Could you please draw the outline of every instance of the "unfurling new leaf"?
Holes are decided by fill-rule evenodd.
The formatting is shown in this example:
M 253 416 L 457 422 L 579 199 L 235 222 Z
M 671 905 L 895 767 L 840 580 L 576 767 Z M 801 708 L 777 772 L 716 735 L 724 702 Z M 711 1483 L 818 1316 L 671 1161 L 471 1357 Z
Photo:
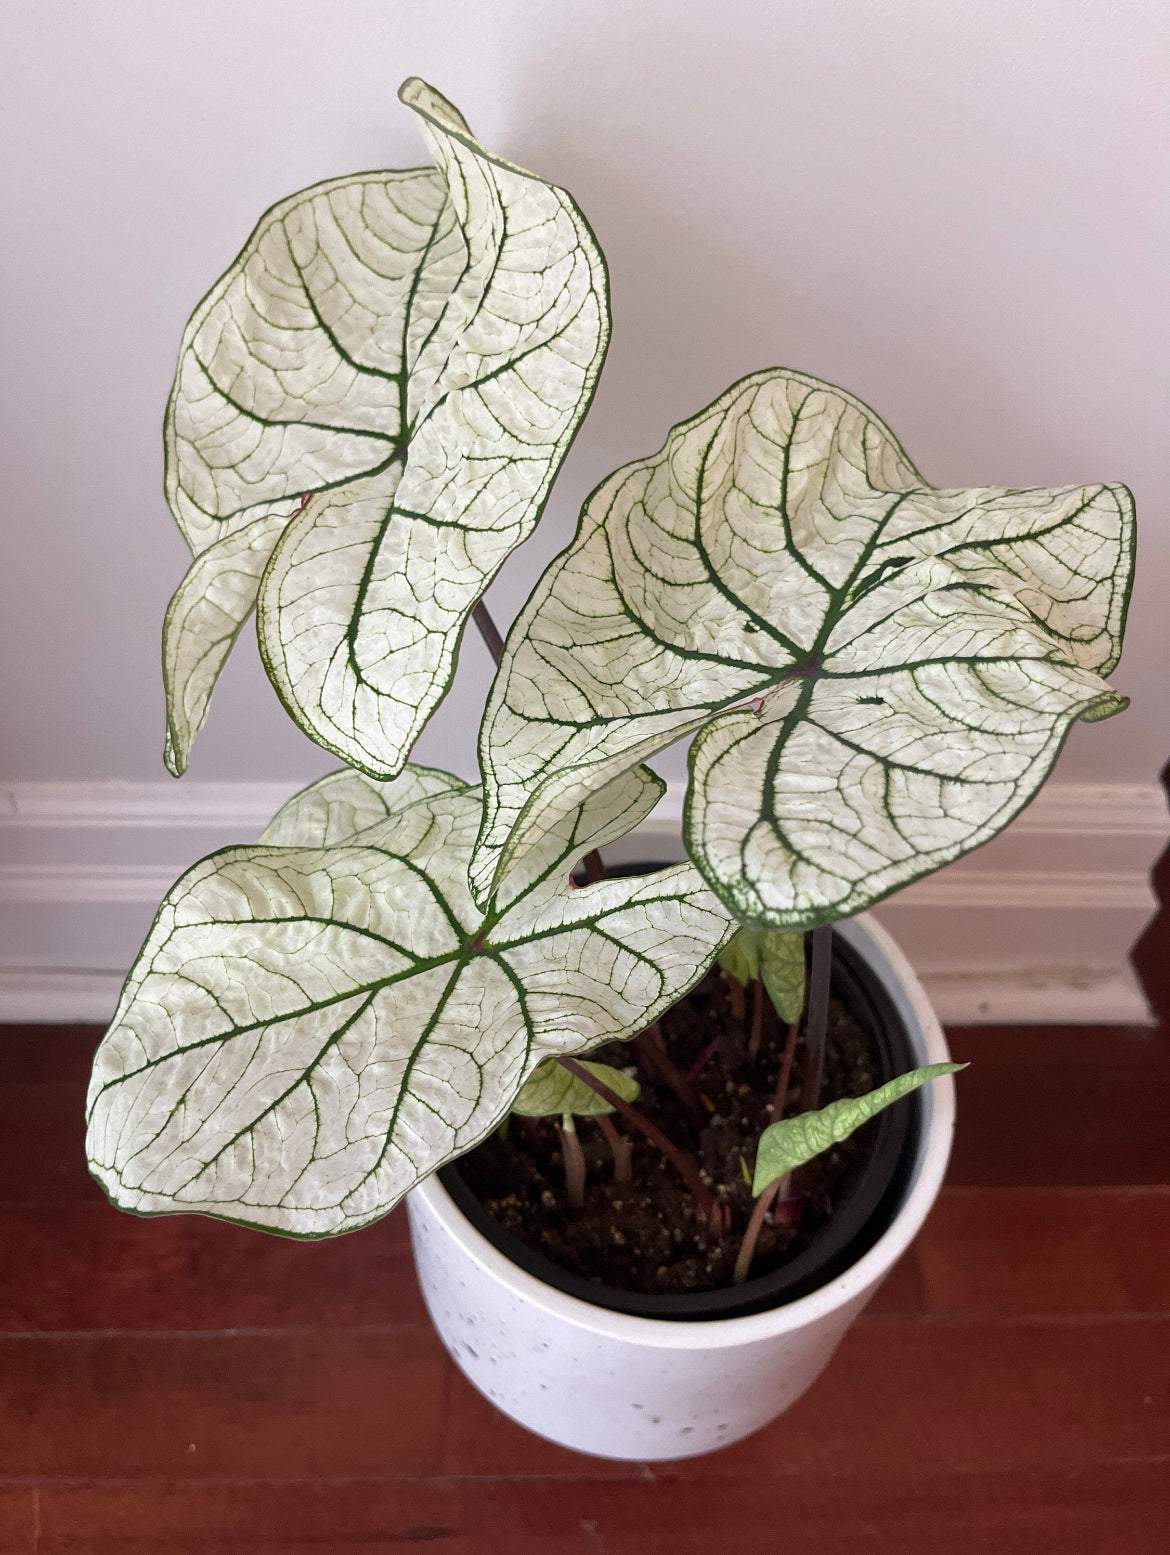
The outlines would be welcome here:
M 570 195 L 486 151 L 442 95 L 413 77 L 398 94 L 417 116 L 436 167 L 341 177 L 295 194 L 266 212 L 238 258 L 199 306 L 186 329 L 165 422 L 166 496 L 197 558 L 168 612 L 165 652 L 169 767 L 181 774 L 231 644 L 257 602 L 261 648 L 270 676 L 293 717 L 311 738 L 377 778 L 392 777 L 448 685 L 466 617 L 509 552 L 530 533 L 594 390 L 610 333 L 603 257 Z
M 799 1020 L 804 1007 L 806 968 L 802 934 L 743 928 L 720 954 L 718 960 L 721 968 L 744 987 L 757 978 L 761 978 L 780 1019 L 788 1025 Z
M 752 1190 L 757 1197 L 774 1182 L 847 1138 L 871 1118 L 899 1099 L 933 1079 L 962 1070 L 966 1064 L 938 1063 L 919 1068 L 902 1075 L 864 1096 L 838 1100 L 821 1109 L 771 1124 L 761 1135 L 758 1148 Z
M 717 959 L 720 968 L 745 989 L 759 976 L 759 932 L 751 929 L 741 929 L 720 953 Z
M 561 1117 L 568 1115 L 587 1117 L 602 1116 L 614 1112 L 613 1106 L 581 1079 L 550 1058 L 541 1063 L 523 1084 L 512 1106 L 512 1111 L 522 1116 L 537 1117 Z M 641 1092 L 638 1082 L 613 1066 L 580 1060 L 580 1065 L 625 1101 L 633 1102 Z

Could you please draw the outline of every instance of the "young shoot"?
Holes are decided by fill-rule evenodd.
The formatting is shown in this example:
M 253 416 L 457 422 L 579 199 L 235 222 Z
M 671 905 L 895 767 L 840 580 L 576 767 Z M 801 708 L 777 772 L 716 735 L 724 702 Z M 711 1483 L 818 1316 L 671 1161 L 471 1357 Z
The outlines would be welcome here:
M 565 1174 L 566 1193 L 570 1206 L 576 1210 L 583 1210 L 585 1203 L 585 1192 L 587 1173 L 586 1160 L 577 1134 L 572 1113 L 564 1113 L 559 1124 L 555 1125 L 562 1152 Z
M 742 1241 L 733 1277 L 735 1284 L 746 1280 L 766 1213 L 795 1170 L 846 1139 L 869 1120 L 901 1098 L 934 1079 L 963 1070 L 966 1064 L 938 1063 L 917 1068 L 860 1097 L 842 1098 L 819 1110 L 801 1113 L 791 1119 L 774 1122 L 765 1129 L 758 1144 L 752 1186 L 756 1201 L 750 1223 Z
M 713 1241 L 721 1239 L 729 1229 L 728 1207 L 712 1193 L 692 1159 L 666 1136 L 654 1123 L 588 1071 L 586 1065 L 572 1058 L 560 1057 L 556 1062 L 593 1088 L 630 1122 L 644 1134 L 676 1168 L 690 1187 L 700 1219 L 704 1223 L 708 1238 Z
M 629 1184 L 632 1180 L 632 1139 L 618 1130 L 609 1117 L 600 1114 L 595 1120 L 610 1149 L 613 1158 L 614 1180 L 616 1184 Z
M 803 934 L 743 927 L 719 954 L 718 963 L 728 979 L 734 1005 L 741 1011 L 738 1018 L 742 1020 L 747 1011 L 744 993 L 750 985 L 753 990 L 752 1018 L 747 1057 L 753 1061 L 758 1057 L 762 1033 L 763 997 L 766 992 L 781 1022 L 788 1025 L 799 1021 L 804 1006 L 806 977 Z
M 535 1069 L 518 1094 L 511 1111 L 527 1118 L 561 1117 L 556 1126 L 565 1168 L 567 1196 L 573 1209 L 584 1208 L 587 1165 L 573 1119 L 581 1117 L 597 1120 L 613 1154 L 615 1182 L 630 1181 L 631 1161 L 629 1141 L 623 1140 L 607 1117 L 616 1107 L 584 1079 L 548 1059 Z M 637 1081 L 612 1066 L 582 1060 L 580 1069 L 626 1104 L 636 1100 L 641 1091 Z

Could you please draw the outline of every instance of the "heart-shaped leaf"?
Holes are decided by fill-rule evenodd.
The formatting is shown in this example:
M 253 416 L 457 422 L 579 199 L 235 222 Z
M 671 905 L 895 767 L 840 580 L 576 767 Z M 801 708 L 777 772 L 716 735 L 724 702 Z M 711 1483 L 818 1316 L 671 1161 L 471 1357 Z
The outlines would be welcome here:
M 312 738 L 378 778 L 393 775 L 448 685 L 466 617 L 510 550 L 530 533 L 596 384 L 609 335 L 607 286 L 603 258 L 571 196 L 485 151 L 450 104 L 423 82 L 411 78 L 398 94 L 416 113 L 438 167 L 356 175 L 312 187 L 274 206 L 187 325 L 166 419 L 166 494 L 177 521 L 205 566 L 193 570 L 173 608 L 168 683 L 173 770 L 181 770 L 231 640 L 259 595 L 261 645 L 269 673 L 293 716 Z M 223 538 L 261 522 L 272 557 L 261 588 L 259 550 L 249 551 L 250 571 Z M 200 591 L 231 595 L 229 622 L 203 620 L 190 599 Z
M 925 484 L 889 430 L 854 397 L 800 373 L 772 369 L 741 381 L 699 416 L 673 430 L 660 453 L 616 472 L 588 501 L 574 543 L 550 567 L 510 633 L 480 739 L 487 800 L 471 877 L 479 900 L 487 900 L 541 830 L 592 786 L 680 738 L 695 734 L 684 826 L 688 852 L 741 922 L 799 930 L 851 914 L 986 841 L 1014 817 L 1043 783 L 1075 718 L 1105 718 L 1126 704 L 1102 679 L 1118 660 L 1134 555 L 1132 499 L 1124 487 L 939 490 Z
M 752 1189 L 757 1197 L 776 1180 L 846 1139 L 871 1118 L 899 1099 L 935 1078 L 963 1070 L 967 1064 L 937 1063 L 913 1070 L 860 1097 L 840 1099 L 821 1109 L 771 1124 L 760 1137 Z
M 483 1139 L 510 1109 L 523 1082 L 544 1058 L 634 1036 L 695 984 L 732 930 L 728 915 L 689 864 L 573 890 L 568 871 L 583 853 L 624 833 L 658 800 L 662 784 L 642 768 L 599 790 L 516 870 L 490 915 L 474 907 L 465 872 L 482 811 L 479 792 L 460 787 L 416 801 L 347 844 L 329 848 L 238 847 L 213 855 L 187 873 L 166 898 L 96 1057 L 90 1092 L 88 1146 L 92 1170 L 115 1204 L 138 1213 L 198 1212 L 307 1238 L 348 1231 L 383 1215 L 422 1177 Z
M 614 1112 L 614 1107 L 582 1080 L 553 1060 L 545 1060 L 532 1072 L 519 1091 L 511 1109 L 515 1113 L 528 1117 L 601 1116 Z M 610 1065 L 582 1061 L 580 1065 L 625 1101 L 634 1101 L 641 1092 L 638 1082 Z

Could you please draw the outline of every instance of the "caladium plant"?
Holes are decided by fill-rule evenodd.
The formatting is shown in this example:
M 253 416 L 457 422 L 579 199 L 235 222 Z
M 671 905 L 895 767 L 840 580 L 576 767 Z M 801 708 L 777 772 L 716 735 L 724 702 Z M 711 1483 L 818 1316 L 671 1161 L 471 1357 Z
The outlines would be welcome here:
M 90 1167 L 115 1204 L 140 1213 L 199 1212 L 302 1238 L 344 1233 L 386 1214 L 421 1178 L 486 1138 L 510 1113 L 608 1118 L 614 1108 L 655 1138 L 610 1069 L 577 1061 L 601 1044 L 642 1035 L 720 959 L 733 983 L 765 988 L 790 1032 L 755 1177 L 763 1188 L 895 1096 L 889 1086 L 839 1112 L 816 1110 L 829 971 L 824 927 L 989 840 L 1036 794 L 1074 720 L 1107 718 L 1126 703 L 1104 680 L 1119 656 L 1133 557 L 1133 505 L 1124 486 L 937 489 L 924 482 L 889 429 L 853 396 L 801 373 L 774 368 L 746 378 L 591 495 L 573 543 L 547 570 L 508 635 L 480 733 L 482 787 L 406 759 L 451 679 L 464 629 L 490 579 L 535 524 L 594 391 L 610 333 L 605 265 L 585 218 L 566 192 L 484 149 L 444 97 L 413 77 L 399 92 L 420 123 L 434 166 L 337 178 L 275 204 L 187 325 L 165 423 L 167 501 L 195 556 L 165 616 L 166 764 L 181 774 L 227 654 L 253 609 L 269 678 L 301 729 L 348 763 L 284 805 L 257 844 L 220 851 L 191 869 L 165 898 L 95 1060 L 88 1110 Z M 653 874 L 572 885 L 573 866 L 638 825 L 664 790 L 644 759 L 692 737 L 683 863 Z M 805 989 L 804 930 L 815 929 L 800 1140 L 782 1117 Z M 662 1138 L 701 1203 L 708 1236 L 724 1234 L 727 1217 L 699 1173 Z M 692 1107 L 693 1083 L 650 1045 L 641 1054 Z

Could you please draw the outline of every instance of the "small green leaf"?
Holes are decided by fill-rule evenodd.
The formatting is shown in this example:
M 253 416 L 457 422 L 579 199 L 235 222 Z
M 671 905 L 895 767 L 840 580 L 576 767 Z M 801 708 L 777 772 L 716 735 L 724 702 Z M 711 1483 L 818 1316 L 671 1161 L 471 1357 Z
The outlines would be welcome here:
M 580 1079 L 550 1058 L 539 1065 L 522 1085 L 511 1111 L 523 1116 L 542 1117 L 559 1115 L 598 1116 L 613 1112 L 614 1108 Z M 612 1066 L 579 1060 L 581 1066 L 626 1101 L 634 1101 L 641 1091 L 638 1082 Z
M 760 967 L 762 979 L 780 1019 L 788 1025 L 799 1021 L 804 1007 L 806 967 L 803 934 L 777 931 L 761 931 Z
M 780 1019 L 789 1024 L 799 1020 L 804 1005 L 805 965 L 803 934 L 743 927 L 720 954 L 717 960 L 722 969 L 744 987 L 761 976 Z
M 723 970 L 745 988 L 760 975 L 759 948 L 759 936 L 756 930 L 742 928 L 719 954 L 718 963 Z
M 900 1076 L 864 1096 L 838 1100 L 821 1109 L 769 1125 L 759 1140 L 752 1192 L 758 1197 L 770 1184 L 848 1137 L 871 1118 L 897 1100 L 933 1079 L 962 1070 L 967 1064 L 941 1063 L 921 1067 Z

